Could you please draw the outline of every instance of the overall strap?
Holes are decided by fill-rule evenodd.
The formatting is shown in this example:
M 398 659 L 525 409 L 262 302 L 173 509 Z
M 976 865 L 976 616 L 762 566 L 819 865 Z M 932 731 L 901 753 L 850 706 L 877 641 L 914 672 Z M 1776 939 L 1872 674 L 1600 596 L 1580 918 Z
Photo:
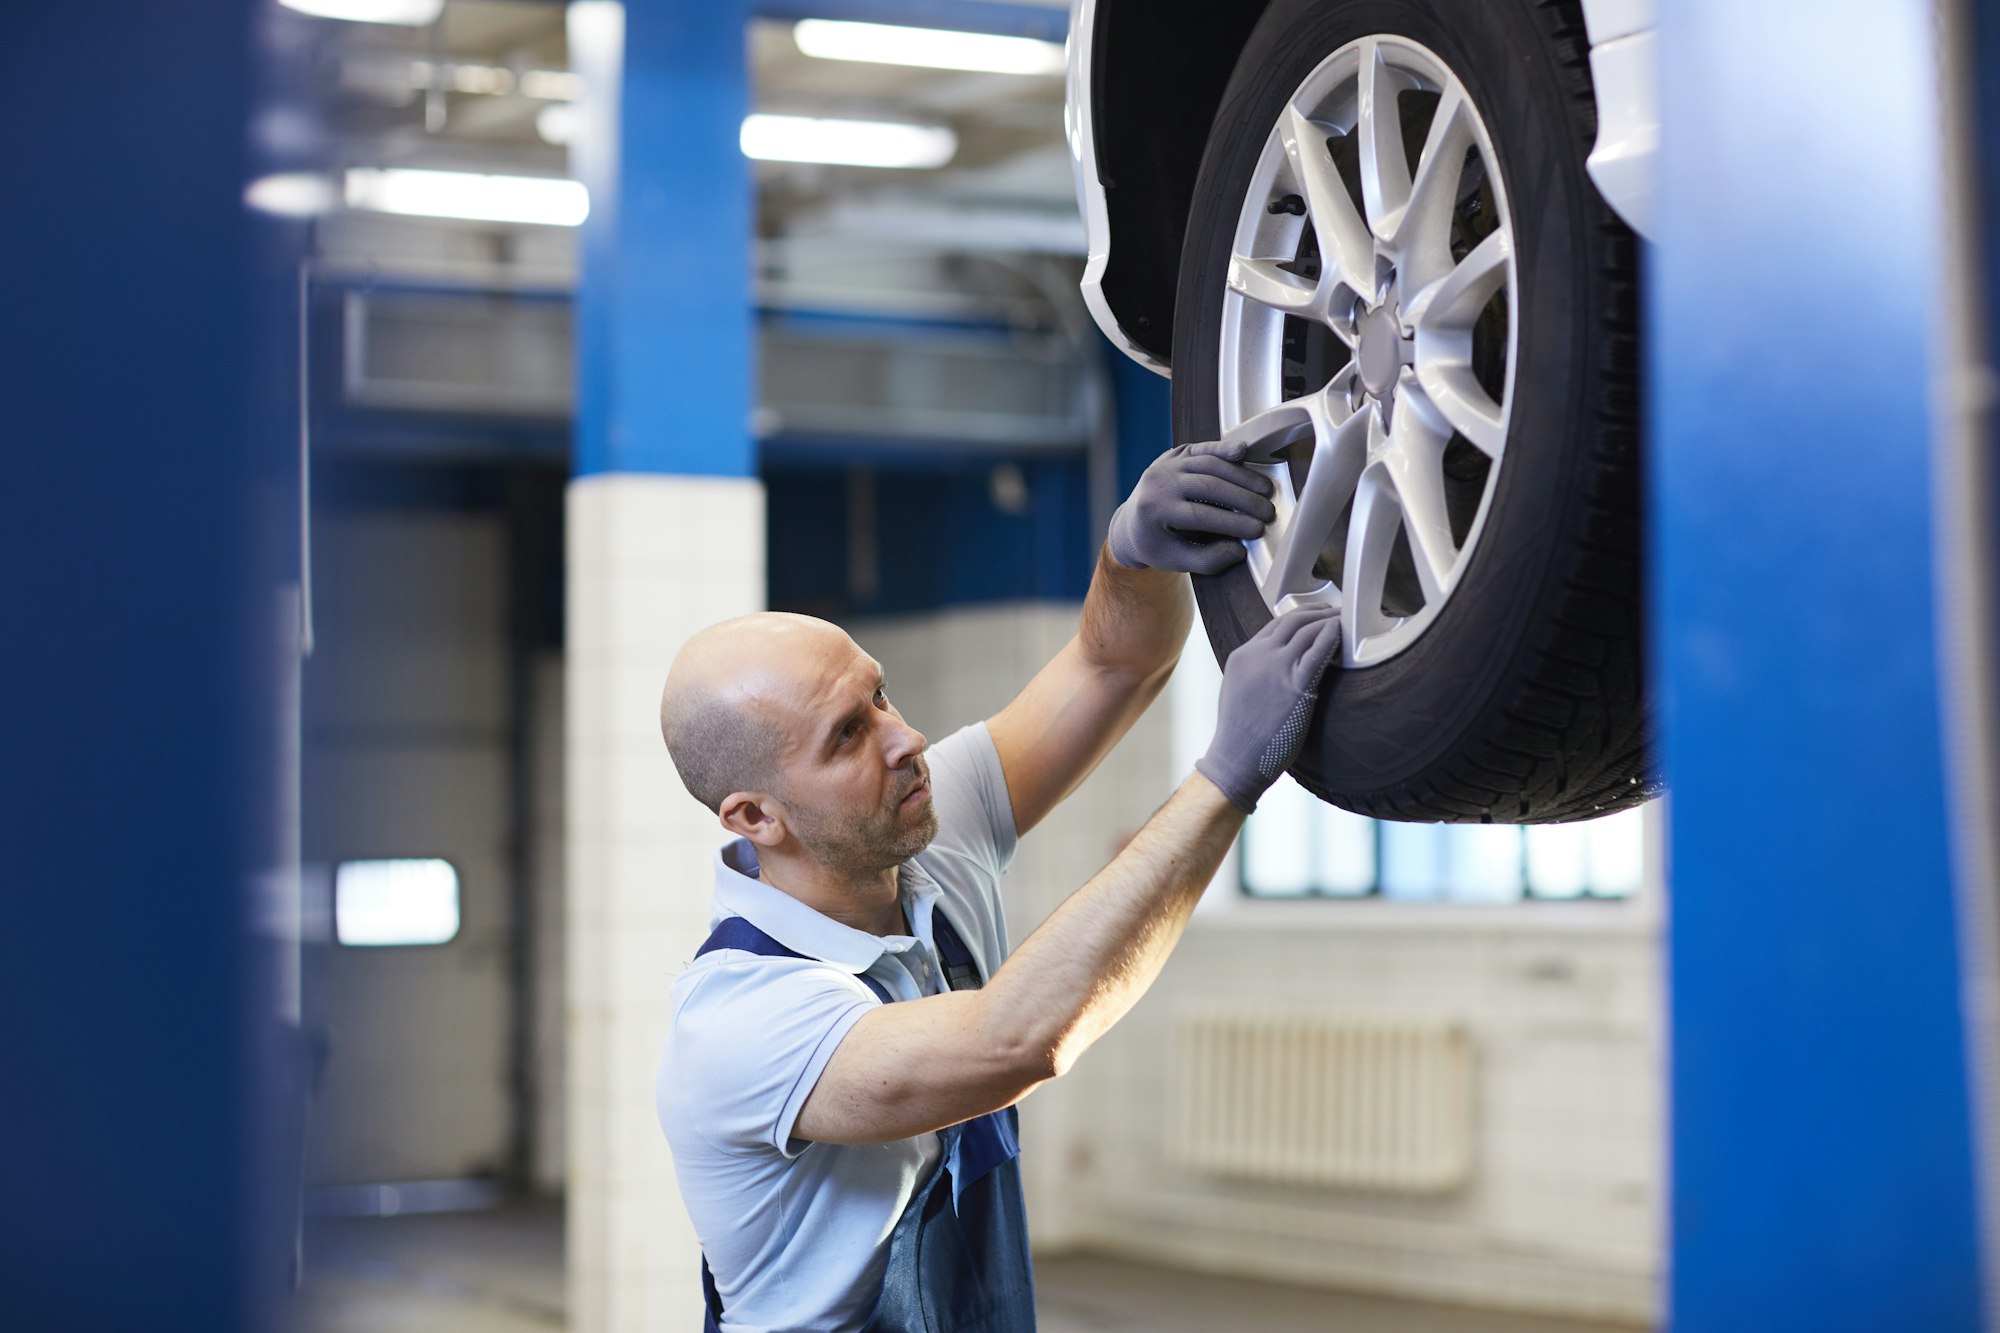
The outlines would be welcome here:
M 783 957 L 816 961 L 784 945 L 743 917 L 731 916 L 718 923 L 696 952 L 696 958 L 721 949 L 731 949 L 768 957 Z M 701 1266 L 705 1311 L 704 1333 L 720 1333 L 723 1305 L 714 1277 L 704 1253 Z M 864 973 L 858 978 L 886 1004 L 893 1000 L 882 983 Z
M 958 1126 L 947 1161 L 953 1184 L 953 1204 L 956 1209 L 964 1190 L 1020 1154 L 1017 1109 L 1010 1107 L 975 1118 Z M 984 980 L 966 943 L 941 909 L 934 908 L 932 916 L 933 934 L 949 988 L 954 991 L 980 989 Z
M 979 989 L 983 984 L 983 978 L 970 951 L 941 908 L 933 908 L 932 928 L 948 988 L 955 991 Z
M 721 1321 L 723 1314 L 722 1302 L 712 1272 L 704 1254 L 701 1263 L 701 1276 L 703 1289 L 705 1313 L 703 1333 L 721 1333 Z
M 734 949 L 762 956 L 795 958 L 810 961 L 817 961 L 786 946 L 742 917 L 732 916 L 720 922 L 696 952 L 696 957 L 721 949 Z M 885 985 L 864 973 L 857 976 L 885 1005 L 893 1000 Z

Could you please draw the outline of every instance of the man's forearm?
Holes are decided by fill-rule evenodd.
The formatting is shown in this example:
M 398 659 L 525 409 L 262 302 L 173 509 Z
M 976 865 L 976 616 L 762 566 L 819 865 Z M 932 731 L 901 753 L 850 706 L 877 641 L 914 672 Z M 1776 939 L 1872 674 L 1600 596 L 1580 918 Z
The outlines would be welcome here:
M 1201 766 L 1106 867 L 1082 886 L 994 972 L 983 989 L 948 992 L 913 1002 L 878 1006 L 861 1016 L 834 1053 L 800 1113 L 798 1137 L 837 1143 L 881 1143 L 950 1125 L 1010 1104 L 1071 1066 L 1081 1053 L 1134 1006 L 1160 972 L 1222 857 L 1271 778 L 1295 758 L 1303 731 L 1294 726 L 1301 702 L 1309 708 L 1321 673 L 1339 644 L 1337 615 L 1328 608 L 1307 608 L 1280 615 L 1237 648 L 1224 669 L 1217 734 Z M 1017 707 L 1012 705 L 988 725 L 1005 724 Z M 1011 769 L 1008 781 L 1018 808 L 1021 797 Z
M 1159 973 L 1243 821 L 1243 815 L 1206 777 L 1190 776 L 1117 856 L 1064 902 L 996 972 L 982 995 L 993 1040 L 1043 1077 L 1056 1077 L 1136 1003 Z
M 1077 642 L 1086 660 L 1094 667 L 1141 681 L 1164 677 L 1176 661 L 1192 624 L 1193 604 L 1187 575 L 1150 569 L 1131 569 L 1121 565 L 1102 547 L 1082 613 Z

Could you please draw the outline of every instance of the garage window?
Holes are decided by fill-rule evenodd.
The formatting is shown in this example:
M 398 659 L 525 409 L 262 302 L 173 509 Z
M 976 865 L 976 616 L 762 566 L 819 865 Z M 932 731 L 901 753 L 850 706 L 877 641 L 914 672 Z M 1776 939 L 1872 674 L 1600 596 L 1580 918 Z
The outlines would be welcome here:
M 1322 803 L 1286 778 L 1268 793 L 1246 825 L 1239 845 L 1241 881 L 1245 895 L 1258 898 L 1367 898 L 1411 902 L 1508 903 L 1529 900 L 1623 899 L 1638 891 L 1644 864 L 1641 812 L 1635 809 L 1585 823 L 1525 827 L 1396 823 L 1371 820 Z
M 398 858 L 341 861 L 336 867 L 333 887 L 334 929 L 338 944 L 376 947 L 444 944 L 457 936 L 460 924 L 459 875 L 451 862 L 440 858 Z

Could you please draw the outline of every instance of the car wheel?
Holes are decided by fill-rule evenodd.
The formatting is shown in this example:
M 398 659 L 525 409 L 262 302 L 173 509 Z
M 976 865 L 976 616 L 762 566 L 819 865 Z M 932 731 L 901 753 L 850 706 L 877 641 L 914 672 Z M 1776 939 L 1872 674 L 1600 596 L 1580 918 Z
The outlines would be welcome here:
M 1524 823 L 1586 818 L 1626 808 L 1653 794 L 1641 616 L 1637 243 L 1586 177 L 1596 118 L 1584 27 L 1576 4 L 1531 0 L 1275 0 L 1252 35 L 1221 103 L 1196 187 L 1179 280 L 1173 362 L 1175 440 L 1241 438 L 1276 485 L 1277 520 L 1228 574 L 1195 580 L 1203 620 L 1219 658 L 1288 606 L 1330 602 L 1343 610 L 1343 668 L 1329 677 L 1296 778 L 1323 799 L 1365 815 L 1402 820 Z

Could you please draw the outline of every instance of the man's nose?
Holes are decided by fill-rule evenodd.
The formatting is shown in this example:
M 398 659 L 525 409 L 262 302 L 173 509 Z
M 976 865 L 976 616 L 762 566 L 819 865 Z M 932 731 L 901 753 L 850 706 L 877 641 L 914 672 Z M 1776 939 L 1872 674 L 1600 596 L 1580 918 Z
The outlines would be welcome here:
M 924 736 L 897 717 L 891 724 L 891 732 L 885 756 L 891 767 L 899 767 L 927 749 L 927 741 Z

